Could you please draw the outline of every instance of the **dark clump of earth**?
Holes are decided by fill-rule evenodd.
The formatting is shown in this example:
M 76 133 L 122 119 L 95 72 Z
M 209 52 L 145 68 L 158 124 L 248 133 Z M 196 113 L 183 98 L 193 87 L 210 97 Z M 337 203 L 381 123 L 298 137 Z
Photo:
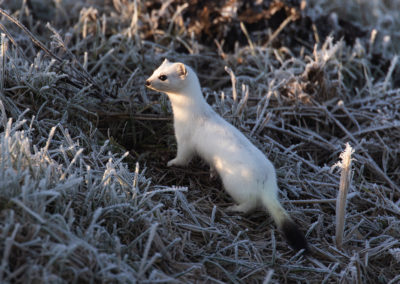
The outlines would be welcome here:
M 275 1 L 269 0 L 264 1 L 236 0 L 214 1 L 194 0 L 186 1 L 178 0 L 172 2 L 170 6 L 175 12 L 178 7 L 187 3 L 187 7 L 182 12 L 181 26 L 191 35 L 200 43 L 205 46 L 215 47 L 216 42 L 222 45 L 225 52 L 233 52 L 236 43 L 243 47 L 248 44 L 249 39 L 261 46 L 269 43 L 276 48 L 283 46 L 290 47 L 304 45 L 311 47 L 319 40 L 323 41 L 327 36 L 332 35 L 336 41 L 342 39 L 349 45 L 353 45 L 358 37 L 368 35 L 366 31 L 350 22 L 343 19 L 332 17 L 332 15 L 322 15 L 314 20 L 305 13 L 307 6 L 300 0 Z M 165 13 L 163 17 L 158 18 L 159 27 L 167 27 L 170 23 L 171 15 Z M 160 8 L 161 3 L 153 2 L 146 7 L 149 11 Z M 271 35 L 284 24 L 277 37 L 271 40 Z M 154 36 L 149 33 L 149 37 Z

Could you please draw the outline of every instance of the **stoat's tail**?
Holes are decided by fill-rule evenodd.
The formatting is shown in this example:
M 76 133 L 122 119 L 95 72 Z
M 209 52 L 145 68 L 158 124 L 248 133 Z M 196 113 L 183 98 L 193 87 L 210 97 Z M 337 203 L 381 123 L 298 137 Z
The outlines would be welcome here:
M 278 200 L 278 199 L 271 196 L 262 196 L 262 202 L 270 214 L 273 218 L 278 227 L 283 233 L 289 244 L 293 249 L 298 250 L 304 249 L 306 253 L 308 251 L 308 247 L 307 242 L 303 233 L 290 217 L 286 211 L 281 205 Z

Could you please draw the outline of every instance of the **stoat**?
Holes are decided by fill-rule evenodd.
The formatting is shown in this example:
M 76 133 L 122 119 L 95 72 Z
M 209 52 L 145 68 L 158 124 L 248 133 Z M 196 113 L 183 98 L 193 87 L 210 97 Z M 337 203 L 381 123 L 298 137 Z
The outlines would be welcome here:
M 203 96 L 198 78 L 194 71 L 183 63 L 173 63 L 166 60 L 160 65 L 146 81 L 146 86 L 151 89 L 166 93 L 171 101 L 174 119 L 174 127 L 177 144 L 177 156 L 168 162 L 167 166 L 183 166 L 188 164 L 192 157 L 196 154 L 209 163 L 212 169 L 216 170 L 222 180 L 224 187 L 237 204 L 229 207 L 227 210 L 246 213 L 253 210 L 260 205 L 264 206 L 273 218 L 278 227 L 284 234 L 290 246 L 297 250 L 303 249 L 308 250 L 307 242 L 303 234 L 292 220 L 280 203 L 277 196 L 278 190 L 274 166 L 259 149 L 254 146 L 241 132 L 216 113 L 206 101 Z

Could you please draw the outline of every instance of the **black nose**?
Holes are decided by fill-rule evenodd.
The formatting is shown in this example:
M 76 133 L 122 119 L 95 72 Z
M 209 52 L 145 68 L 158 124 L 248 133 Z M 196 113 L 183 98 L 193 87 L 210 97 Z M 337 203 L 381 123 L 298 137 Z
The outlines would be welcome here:
M 152 85 L 151 84 L 149 80 L 146 80 L 146 81 L 145 85 L 148 86 Z

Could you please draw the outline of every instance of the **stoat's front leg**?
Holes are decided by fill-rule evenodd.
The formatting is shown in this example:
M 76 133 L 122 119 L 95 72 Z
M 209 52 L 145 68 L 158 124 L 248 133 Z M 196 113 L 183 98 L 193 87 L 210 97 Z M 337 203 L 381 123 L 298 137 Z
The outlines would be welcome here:
M 167 164 L 168 167 L 173 166 L 184 166 L 188 164 L 192 158 L 194 153 L 193 152 L 192 148 L 187 144 L 189 143 L 184 143 L 177 141 L 177 155 L 174 159 L 170 160 Z

